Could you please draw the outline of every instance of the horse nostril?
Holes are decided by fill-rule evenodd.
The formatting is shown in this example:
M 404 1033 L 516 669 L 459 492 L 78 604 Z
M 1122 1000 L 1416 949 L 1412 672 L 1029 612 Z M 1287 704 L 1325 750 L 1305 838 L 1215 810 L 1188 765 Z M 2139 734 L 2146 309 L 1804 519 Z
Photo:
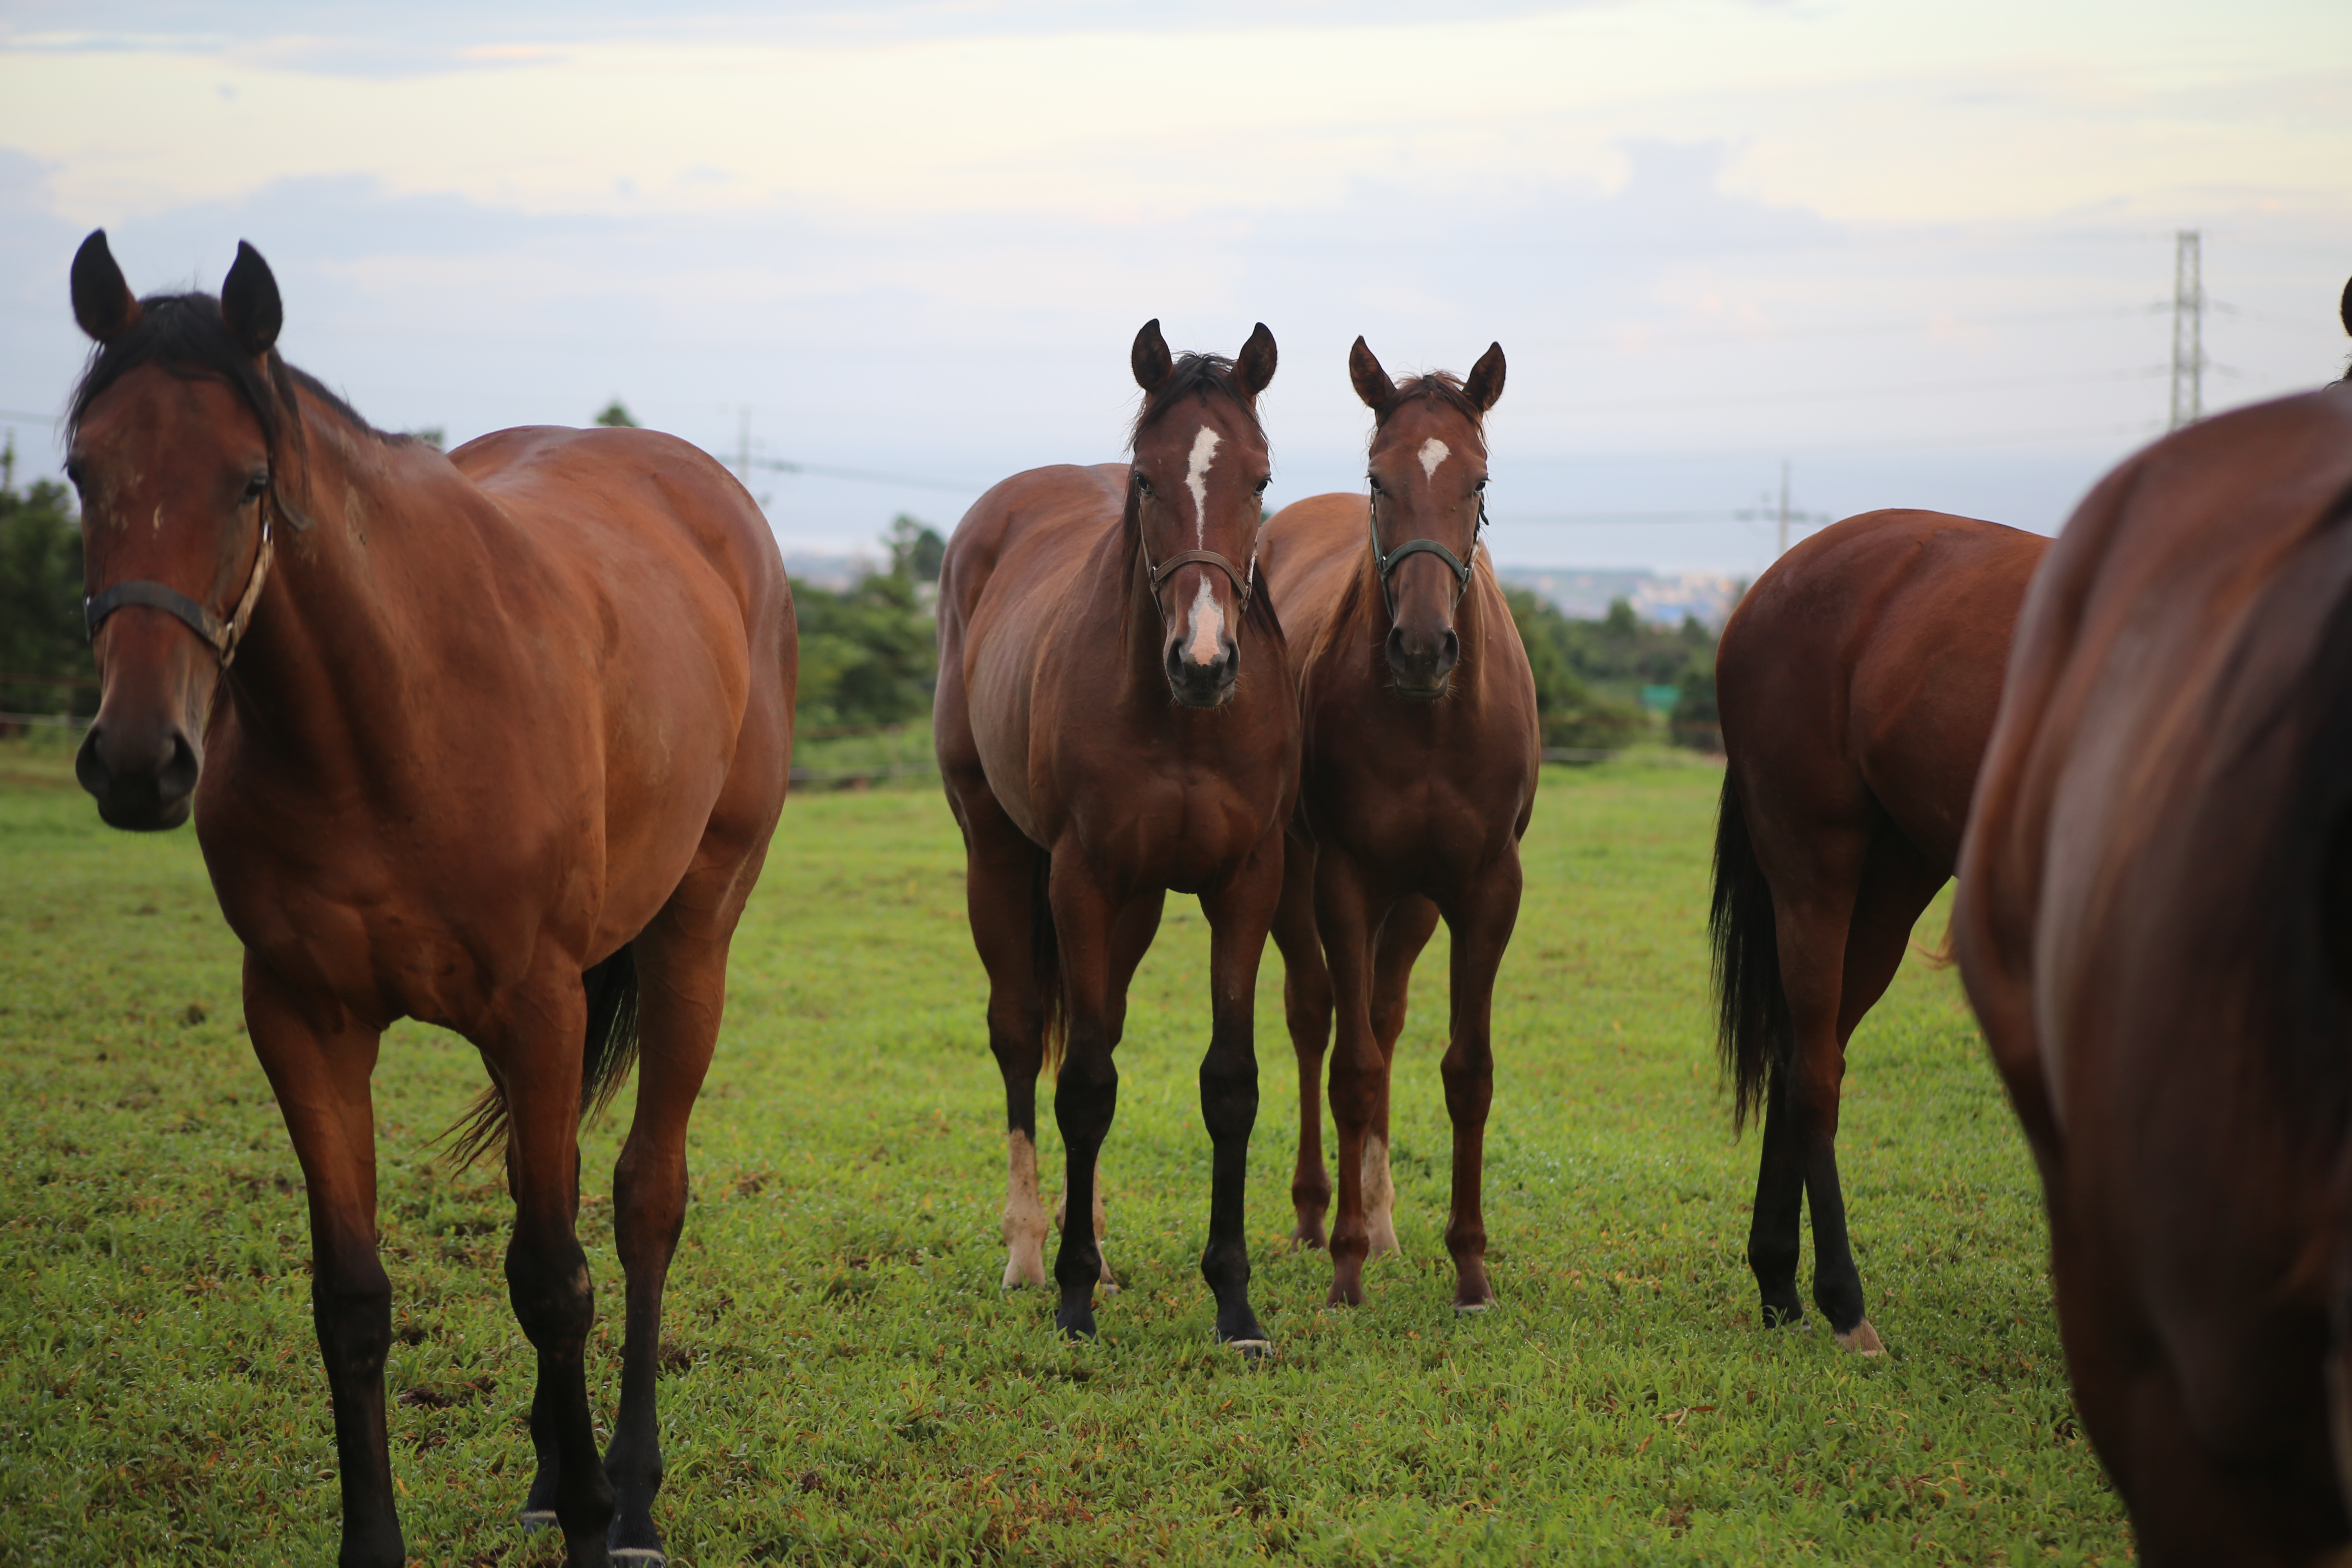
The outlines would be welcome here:
M 175 727 L 171 732 L 169 754 L 159 770 L 157 777 L 159 802 L 167 807 L 185 799 L 195 787 L 200 771 L 200 762 L 186 734 Z
M 93 723 L 76 752 L 74 770 L 77 781 L 91 796 L 104 798 L 110 785 L 110 774 L 100 752 L 106 735 L 102 726 Z
M 1460 646 L 1457 633 L 1450 628 L 1444 633 L 1439 661 L 1441 669 L 1449 670 L 1458 663 Z

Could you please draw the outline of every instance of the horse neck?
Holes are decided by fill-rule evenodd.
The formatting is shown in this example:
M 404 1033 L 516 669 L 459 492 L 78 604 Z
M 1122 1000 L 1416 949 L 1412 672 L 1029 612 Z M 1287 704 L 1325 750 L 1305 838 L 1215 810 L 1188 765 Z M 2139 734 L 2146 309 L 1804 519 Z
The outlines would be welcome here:
M 282 511 L 278 521 L 273 571 L 225 686 L 244 741 L 290 763 L 325 773 L 351 767 L 376 769 L 382 758 L 405 754 L 404 652 L 412 652 L 418 639 L 403 637 L 402 585 L 431 578 L 403 558 L 432 547 L 384 468 L 360 444 L 375 440 L 307 405 L 301 408 L 305 442 L 297 507 L 302 525 Z

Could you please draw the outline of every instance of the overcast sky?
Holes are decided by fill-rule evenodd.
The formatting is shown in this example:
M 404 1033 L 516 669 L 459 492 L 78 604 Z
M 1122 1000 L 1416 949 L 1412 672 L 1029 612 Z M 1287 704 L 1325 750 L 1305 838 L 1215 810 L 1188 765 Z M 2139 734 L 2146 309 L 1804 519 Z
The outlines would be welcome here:
M 2317 384 L 2346 365 L 2336 305 L 2352 262 L 2352 6 L 2340 1 L 1687 0 L 1570 5 L 890 3 L 663 16 L 619 4 L 195 5 L 13 0 L 0 20 L 0 410 L 34 472 L 56 470 L 55 414 L 82 358 L 65 271 L 82 234 L 104 226 L 136 289 L 217 286 L 241 237 L 270 258 L 288 301 L 283 350 L 386 428 L 443 427 L 453 442 L 514 423 L 583 423 L 607 401 L 719 452 L 890 476 L 888 483 L 754 469 L 753 487 L 791 546 L 867 544 L 898 510 L 949 526 L 982 486 L 1034 463 L 1114 458 L 1134 399 L 1126 351 L 1138 325 L 1158 316 L 1172 344 L 1233 353 L 1263 319 L 1282 350 L 1264 411 L 1276 452 L 1276 501 L 1358 484 L 1367 418 L 1347 384 L 1346 347 L 1361 331 L 1392 371 L 1467 365 L 1498 339 L 1511 368 L 1492 426 L 1496 552 L 1507 563 L 1756 571 L 1772 552 L 1772 525 L 1738 519 L 1790 463 L 1797 507 L 1825 514 L 1916 504 L 2054 530 L 2098 472 L 2164 426 L 2176 230 L 2203 234 L 2209 408 Z

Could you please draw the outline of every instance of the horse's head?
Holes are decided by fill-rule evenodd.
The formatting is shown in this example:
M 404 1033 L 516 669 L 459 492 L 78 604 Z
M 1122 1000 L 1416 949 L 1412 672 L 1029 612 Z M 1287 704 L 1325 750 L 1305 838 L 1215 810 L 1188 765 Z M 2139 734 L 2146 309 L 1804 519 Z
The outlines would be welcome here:
M 1425 700 L 1442 696 L 1461 654 L 1454 615 L 1475 566 L 1487 474 L 1483 417 L 1501 395 L 1506 361 L 1498 343 L 1489 346 L 1465 383 L 1435 372 L 1394 384 L 1360 336 L 1350 353 L 1350 373 L 1355 390 L 1376 416 L 1368 465 L 1370 544 L 1391 624 L 1384 648 L 1399 692 Z
M 1128 518 L 1163 627 L 1162 661 L 1173 697 L 1187 707 L 1214 707 L 1230 699 L 1238 672 L 1240 618 L 1257 589 L 1254 563 L 1271 460 L 1254 402 L 1276 372 L 1276 348 L 1270 331 L 1260 322 L 1235 359 L 1192 353 L 1172 359 L 1155 319 L 1139 331 L 1130 355 L 1133 373 L 1145 395 L 1133 435 Z
M 275 439 L 293 401 L 273 346 L 282 318 L 280 297 L 266 262 L 244 244 L 217 300 L 200 294 L 134 299 L 100 230 L 84 241 L 71 268 L 75 319 L 98 345 L 72 403 L 68 474 L 79 491 L 89 625 L 102 689 L 100 711 L 77 755 L 76 775 L 112 826 L 145 830 L 172 828 L 186 819 L 202 764 L 205 725 L 219 684 L 267 578 Z

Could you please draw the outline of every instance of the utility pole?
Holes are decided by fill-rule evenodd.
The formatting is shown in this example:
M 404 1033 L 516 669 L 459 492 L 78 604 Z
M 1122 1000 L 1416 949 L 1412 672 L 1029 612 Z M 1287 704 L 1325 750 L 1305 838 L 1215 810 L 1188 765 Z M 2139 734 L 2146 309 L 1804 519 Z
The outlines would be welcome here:
M 2206 363 L 2201 346 L 2201 322 L 2206 301 L 2201 284 L 2200 231 L 2181 230 L 2176 236 L 2176 288 L 2173 313 L 2169 429 L 2177 429 L 2201 417 L 2201 371 Z
M 1778 536 L 1775 560 L 1786 553 L 1789 541 L 1790 508 L 1790 462 L 1785 458 L 1781 464 L 1778 514 Z

